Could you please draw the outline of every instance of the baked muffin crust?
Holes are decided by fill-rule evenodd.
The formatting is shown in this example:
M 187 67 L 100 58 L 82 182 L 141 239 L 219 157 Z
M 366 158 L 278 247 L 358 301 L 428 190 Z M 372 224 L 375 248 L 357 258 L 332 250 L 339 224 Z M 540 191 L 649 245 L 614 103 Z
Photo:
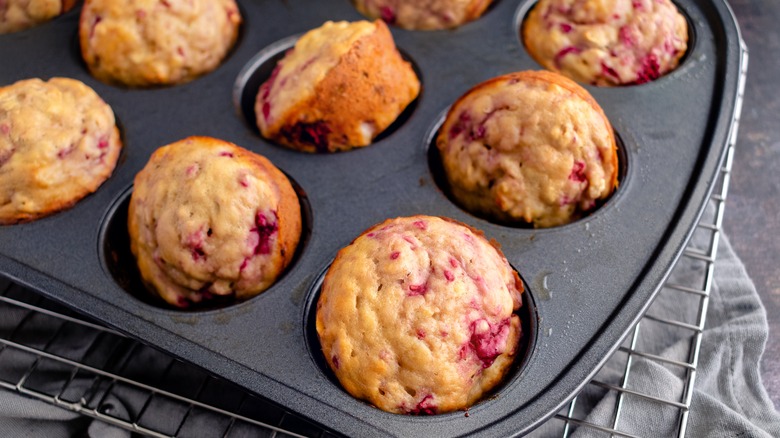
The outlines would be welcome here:
M 80 19 L 79 33 L 82 55 L 92 75 L 102 81 L 138 87 L 184 83 L 213 70 L 218 66 L 233 46 L 237 38 L 241 18 L 235 0 L 85 0 Z
M 559 72 L 579 82 L 603 86 L 642 84 L 656 79 L 677 67 L 679 61 L 687 50 L 688 29 L 686 20 L 670 0 L 540 0 L 528 16 L 523 27 L 524 42 L 530 54 L 547 69 Z
M 0 88 L 0 225 L 34 220 L 70 207 L 85 196 L 95 191 L 113 172 L 122 147 L 113 111 L 91 88 L 79 81 L 67 78 L 53 78 L 45 82 L 39 79 L 28 79 Z
M 454 198 L 468 210 L 501 222 L 533 224 L 536 228 L 566 224 L 608 197 L 616 188 L 618 169 L 616 144 L 613 130 L 603 111 L 587 91 L 572 81 L 556 73 L 541 71 L 526 71 L 504 75 L 475 86 L 452 106 L 438 134 L 437 143 L 446 177 Z
M 30 28 L 43 23 L 70 10 L 75 4 L 76 0 L 2 0 L 0 3 L 0 34 L 15 32 Z
M 233 296 L 240 300 L 257 295 L 272 285 L 292 260 L 301 234 L 301 220 L 299 200 L 286 176 L 265 158 L 228 142 L 208 137 L 190 137 L 157 149 L 141 172 L 137 174 L 129 209 L 128 226 L 132 251 L 136 258 L 142 279 L 169 304 L 182 308 L 218 296 Z
M 454 28 L 480 17 L 491 4 L 493 0 L 353 0 L 356 9 L 366 16 L 373 19 L 380 18 L 389 24 L 411 30 L 434 30 Z
M 327 22 L 322 26 L 303 35 L 279 63 L 269 79 L 259 88 L 255 108 L 258 127 L 264 137 L 291 148 L 307 152 L 334 152 L 369 145 L 373 139 L 388 127 L 418 95 L 421 86 L 410 64 L 402 58 L 396 48 L 389 30 L 383 22 L 358 21 L 353 23 L 345 22 Z
M 522 282 L 502 254 L 477 231 L 451 220 L 427 216 L 414 216 L 388 220 L 369 229 L 340 251 L 326 275 L 317 307 L 316 327 L 326 360 L 344 388 L 352 395 L 388 412 L 407 414 L 437 414 L 469 407 L 496 386 L 505 375 L 515 356 L 521 332 L 519 317 L 514 313 L 521 305 Z

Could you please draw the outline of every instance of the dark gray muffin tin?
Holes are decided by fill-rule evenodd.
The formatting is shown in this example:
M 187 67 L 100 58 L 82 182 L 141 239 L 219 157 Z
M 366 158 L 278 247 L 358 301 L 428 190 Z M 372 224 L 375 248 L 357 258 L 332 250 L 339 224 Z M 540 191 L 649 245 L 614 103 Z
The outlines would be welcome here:
M 0 227 L 0 274 L 242 386 L 333 431 L 350 436 L 506 436 L 527 433 L 556 411 L 590 379 L 644 312 L 689 239 L 711 191 L 739 110 L 737 95 L 743 61 L 738 27 L 724 0 L 681 0 L 677 3 L 689 19 L 691 35 L 689 52 L 677 70 L 649 84 L 616 88 L 587 87 L 606 112 L 621 140 L 622 174 L 619 190 L 595 212 L 570 225 L 541 230 L 503 226 L 475 217 L 452 203 L 439 183 L 438 166 L 430 164 L 429 148 L 447 107 L 476 83 L 508 72 L 541 68 L 526 52 L 519 37 L 519 24 L 534 2 L 499 0 L 483 18 L 452 31 L 416 32 L 392 29 L 398 47 L 416 66 L 424 87 L 419 98 L 394 127 L 371 147 L 330 155 L 308 155 L 285 149 L 263 140 L 251 122 L 253 94 L 291 38 L 330 20 L 362 19 L 347 0 L 239 1 L 245 22 L 236 48 L 217 70 L 188 84 L 152 89 L 128 89 L 101 83 L 90 76 L 80 58 L 76 31 L 80 7 L 40 27 L 0 37 L 0 85 L 26 78 L 64 76 L 79 79 L 91 86 L 114 108 L 126 146 L 113 176 L 97 191 L 71 209 L 32 223 Z M 497 240 L 526 283 L 522 356 L 495 394 L 463 412 L 424 417 L 388 414 L 352 398 L 338 386 L 323 363 L 312 321 L 321 276 L 338 250 L 368 227 L 387 218 L 414 214 L 444 215 L 472 225 Z M 191 135 L 209 135 L 230 141 L 266 156 L 296 181 L 306 214 L 304 238 L 295 261 L 279 282 L 258 297 L 222 308 L 188 311 L 166 308 L 143 291 L 127 247 L 126 209 L 133 178 L 156 148 Z

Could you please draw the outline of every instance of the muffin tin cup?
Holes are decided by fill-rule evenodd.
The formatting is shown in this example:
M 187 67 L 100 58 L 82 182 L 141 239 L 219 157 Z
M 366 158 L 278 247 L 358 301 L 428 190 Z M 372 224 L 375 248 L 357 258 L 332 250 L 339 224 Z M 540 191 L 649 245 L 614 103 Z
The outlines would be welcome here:
M 471 215 L 450 201 L 429 164 L 431 138 L 445 110 L 463 93 L 484 80 L 513 71 L 540 69 L 518 39 L 519 25 L 532 2 L 501 0 L 482 18 L 451 31 L 420 32 L 391 29 L 404 56 L 415 62 L 424 88 L 411 115 L 369 147 L 331 155 L 299 153 L 264 140 L 232 98 L 236 89 L 245 97 L 240 75 L 262 51 L 277 42 L 319 26 L 326 20 L 361 20 L 349 1 L 296 0 L 273 2 L 240 1 L 244 20 L 241 39 L 225 62 L 209 74 L 182 85 L 150 89 L 130 89 L 104 84 L 91 77 L 71 45 L 77 31 L 79 8 L 37 28 L 0 37 L 0 59 L 14 60 L 0 64 L 0 85 L 31 77 L 67 76 L 86 82 L 113 108 L 122 125 L 125 152 L 112 177 L 95 192 L 70 209 L 32 223 L 0 227 L 0 273 L 141 340 L 244 387 L 339 434 L 354 436 L 508 436 L 526 433 L 552 415 L 582 388 L 644 313 L 685 246 L 708 199 L 740 109 L 737 97 L 743 61 L 739 30 L 724 0 L 683 0 L 676 3 L 688 17 L 695 38 L 680 68 L 651 83 L 621 88 L 586 87 L 603 108 L 621 139 L 625 173 L 615 194 L 597 210 L 570 225 L 540 230 L 505 226 Z M 445 216 L 471 225 L 497 241 L 526 284 L 527 350 L 495 393 L 464 412 L 421 417 L 385 413 L 347 395 L 318 362 L 311 315 L 321 275 L 339 250 L 367 228 L 388 218 L 418 214 Z M 305 191 L 310 211 L 308 240 L 284 276 L 268 290 L 251 299 L 214 309 L 181 312 L 126 292 L 127 283 L 111 266 L 132 270 L 126 257 L 117 260 L 107 248 L 122 246 L 122 205 L 134 177 L 158 147 L 191 135 L 208 135 L 230 141 L 269 158 Z
M 259 89 L 265 81 L 269 79 L 278 62 L 283 59 L 287 52 L 293 48 L 298 40 L 302 35 L 292 35 L 271 44 L 259 52 L 251 59 L 247 63 L 239 73 L 233 88 L 233 103 L 237 112 L 243 116 L 249 128 L 259 136 L 261 135 L 257 124 L 257 117 L 255 109 L 256 100 Z M 379 142 L 391 135 L 411 117 L 415 110 L 422 94 L 422 83 L 419 95 L 408 105 L 388 127 L 374 138 L 373 143 Z M 402 58 L 410 64 L 418 78 L 421 78 L 421 73 L 417 65 L 402 48 L 398 48 Z
M 468 410 L 477 409 L 483 402 L 499 395 L 505 386 L 523 378 L 526 366 L 535 348 L 539 336 L 538 329 L 539 317 L 533 295 L 527 293 L 529 286 L 524 283 L 525 291 L 522 295 L 522 305 L 519 310 L 513 313 L 519 316 L 521 323 L 521 336 L 516 351 L 515 359 L 507 374 L 506 378 L 493 389 L 486 394 L 483 399 Z M 326 358 L 322 353 L 320 341 L 316 329 L 316 322 L 317 304 L 325 275 L 331 263 L 315 278 L 307 295 L 304 326 L 305 336 L 311 359 L 325 376 L 334 386 L 339 387 L 340 385 L 334 372 L 328 365 Z M 447 415 L 458 417 L 464 415 L 465 411 Z

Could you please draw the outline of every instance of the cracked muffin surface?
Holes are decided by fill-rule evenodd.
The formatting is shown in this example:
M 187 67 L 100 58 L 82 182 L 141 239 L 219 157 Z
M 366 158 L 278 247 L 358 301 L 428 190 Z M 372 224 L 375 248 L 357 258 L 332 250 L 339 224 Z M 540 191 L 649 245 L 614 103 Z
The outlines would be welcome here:
M 317 306 L 316 327 L 326 360 L 342 385 L 350 394 L 388 412 L 418 415 L 438 414 L 469 407 L 491 391 L 504 378 L 516 355 L 521 332 L 520 320 L 516 313 L 521 305 L 522 282 L 498 248 L 487 241 L 481 233 L 449 219 L 427 216 L 415 216 L 390 219 L 367 230 L 339 252 L 325 277 Z
M 687 21 L 670 0 L 540 0 L 530 13 L 523 27 L 524 42 L 531 56 L 547 69 L 559 72 L 579 82 L 603 86 L 642 84 L 656 79 L 677 67 L 680 60 L 687 50 L 688 32 Z
M 225 57 L 237 39 L 241 16 L 234 0 L 85 0 L 80 19 L 79 34 L 82 55 L 92 75 L 104 82 L 121 84 L 138 87 L 184 83 L 215 69 Z
M 454 28 L 480 17 L 491 4 L 493 0 L 353 0 L 353 3 L 358 11 L 370 18 L 380 18 L 389 24 L 411 30 L 434 30 Z
M 79 81 L 67 78 L 53 78 L 47 81 L 28 79 L 0 88 L 0 225 L 34 220 L 70 207 L 95 190 L 113 173 L 122 146 L 113 111 L 91 88 Z
M 450 109 L 437 137 L 436 143 L 451 194 L 465 209 L 501 222 L 532 224 L 536 227 L 549 227 L 568 223 L 595 207 L 598 202 L 609 197 L 617 186 L 618 165 L 616 141 L 609 121 L 598 104 L 587 91 L 573 81 L 555 73 L 543 71 L 526 71 L 504 75 L 479 84 L 462 96 Z
M 301 217 L 299 200 L 287 177 L 265 158 L 228 142 L 208 137 L 190 137 L 157 149 L 141 172 L 137 174 L 129 207 L 128 224 L 132 252 L 135 256 L 144 282 L 170 305 L 185 307 L 221 296 L 232 296 L 239 300 L 254 296 L 270 287 L 283 272 L 293 258 L 301 234 Z
M 46 22 L 72 9 L 77 0 L 2 0 L 0 3 L 0 34 L 16 32 L 30 28 Z
M 410 63 L 404 60 L 396 48 L 390 31 L 382 21 L 358 21 L 354 22 L 327 22 L 322 26 L 303 35 L 278 63 L 271 76 L 259 89 L 255 105 L 256 122 L 263 137 L 290 148 L 308 152 L 335 152 L 370 145 L 374 138 L 390 126 L 419 93 L 420 83 Z

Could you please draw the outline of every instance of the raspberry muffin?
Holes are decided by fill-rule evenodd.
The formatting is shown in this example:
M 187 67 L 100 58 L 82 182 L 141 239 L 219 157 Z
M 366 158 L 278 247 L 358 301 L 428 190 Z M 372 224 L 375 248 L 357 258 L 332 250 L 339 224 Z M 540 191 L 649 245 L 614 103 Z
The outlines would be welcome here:
M 567 223 L 594 207 L 598 201 L 606 199 L 617 186 L 618 163 L 616 143 L 613 130 L 603 111 L 587 91 L 574 82 L 556 73 L 541 71 L 526 71 L 504 75 L 479 84 L 464 95 L 451 107 L 437 137 L 436 143 L 452 196 L 469 211 L 502 222 L 531 224 L 536 227 L 548 227 Z
M 403 60 L 395 45 L 388 28 L 382 21 L 360 21 L 354 22 L 327 22 L 322 26 L 303 35 L 279 63 L 268 80 L 260 87 L 255 106 L 258 127 L 264 137 L 287 147 L 308 152 L 333 152 L 369 145 L 375 137 L 388 127 L 419 94 L 420 83 L 409 62 Z
M 352 0 L 358 11 L 370 18 L 380 18 L 389 24 L 412 30 L 433 30 L 454 28 L 480 17 L 493 1 L 491 0 Z
M 219 65 L 236 41 L 241 18 L 235 0 L 85 0 L 79 26 L 79 33 L 82 55 L 92 75 L 104 82 L 117 83 L 136 87 L 177 84 L 186 82 L 213 70 Z
M 524 42 L 530 54 L 547 69 L 559 72 L 579 82 L 603 86 L 609 86 L 645 83 L 654 80 L 675 68 L 687 49 L 688 29 L 686 20 L 670 0 L 540 0 L 527 17 L 523 29 Z
M 521 306 L 522 283 L 498 248 L 487 241 L 480 232 L 448 219 L 424 216 L 391 219 L 369 229 L 340 251 L 326 274 L 317 306 L 316 328 L 326 360 L 340 382 L 350 394 L 388 412 L 414 415 L 443 413 L 467 408 L 487 394 L 503 379 L 515 357 L 521 335 L 520 319 L 515 313 Z
M 88 86 L 77 80 L 65 78 L 53 78 L 45 82 L 39 79 L 28 79 L 0 88 L 0 225 L 34 220 L 70 207 L 87 195 L 95 191 L 113 173 L 122 145 L 112 109 Z
M 169 304 L 182 308 L 220 296 L 234 297 L 240 300 L 254 296 L 271 286 L 289 264 L 295 252 L 301 234 L 301 217 L 299 200 L 286 176 L 265 158 L 225 141 L 207 137 L 191 137 L 157 149 L 141 172 L 137 174 L 129 207 L 128 226 L 132 252 L 135 256 L 144 282 Z
M 2 0 L 0 3 L 0 34 L 15 32 L 30 28 L 45 22 L 70 10 L 75 4 L 76 0 Z

